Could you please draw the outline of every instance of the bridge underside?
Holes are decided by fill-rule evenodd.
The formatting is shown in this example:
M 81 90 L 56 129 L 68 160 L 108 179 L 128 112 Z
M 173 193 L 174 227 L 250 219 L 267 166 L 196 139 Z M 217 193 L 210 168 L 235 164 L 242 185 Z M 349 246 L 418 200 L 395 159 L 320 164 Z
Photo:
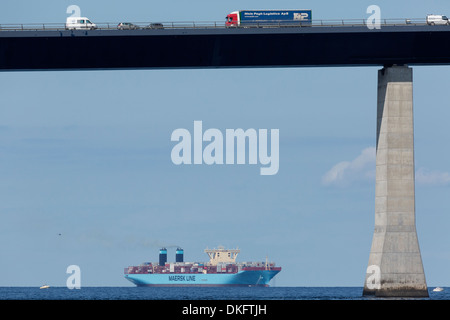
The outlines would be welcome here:
M 366 27 L 357 27 L 347 26 L 343 27 L 264 28 L 197 29 L 128 30 L 56 31 L 0 31 L 0 70 L 69 70 L 92 69 L 212 68 L 287 67 L 328 66 L 387 66 L 395 64 L 422 65 L 450 64 L 450 26 L 386 26 L 379 30 L 370 30 Z

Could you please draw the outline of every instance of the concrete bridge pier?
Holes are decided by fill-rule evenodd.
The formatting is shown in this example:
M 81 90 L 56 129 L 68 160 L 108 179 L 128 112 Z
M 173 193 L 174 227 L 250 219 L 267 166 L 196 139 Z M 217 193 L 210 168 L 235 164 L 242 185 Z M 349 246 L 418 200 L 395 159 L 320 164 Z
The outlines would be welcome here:
M 377 123 L 376 170 L 375 211 L 375 227 L 364 286 L 363 295 L 373 295 L 381 297 L 428 297 L 428 293 L 415 224 L 415 190 L 414 157 L 413 102 L 413 71 L 409 66 L 395 66 L 385 67 L 378 72 Z

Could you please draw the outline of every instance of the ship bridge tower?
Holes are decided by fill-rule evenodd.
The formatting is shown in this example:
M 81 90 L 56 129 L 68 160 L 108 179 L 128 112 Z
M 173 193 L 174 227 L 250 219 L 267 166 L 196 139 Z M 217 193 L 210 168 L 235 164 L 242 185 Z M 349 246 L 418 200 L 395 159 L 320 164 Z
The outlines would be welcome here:
M 210 264 L 212 265 L 216 265 L 219 263 L 235 263 L 238 253 L 240 253 L 240 250 L 236 249 L 226 249 L 222 246 L 220 246 L 216 249 L 205 249 L 204 252 L 207 253 L 210 259 Z

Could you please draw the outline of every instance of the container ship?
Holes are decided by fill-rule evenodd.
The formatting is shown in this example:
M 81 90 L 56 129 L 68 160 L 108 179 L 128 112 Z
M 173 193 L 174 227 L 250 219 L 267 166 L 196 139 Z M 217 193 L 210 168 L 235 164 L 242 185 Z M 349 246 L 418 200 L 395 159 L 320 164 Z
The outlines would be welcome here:
M 266 261 L 264 262 L 236 262 L 237 256 L 241 250 L 235 249 L 226 249 L 221 246 L 216 249 L 205 249 L 204 251 L 210 258 L 209 262 L 184 262 L 184 249 L 177 248 L 174 263 L 167 263 L 167 248 L 160 249 L 159 258 L 159 263 L 145 262 L 138 266 L 130 266 L 124 270 L 125 278 L 138 286 L 161 287 L 189 287 L 193 286 L 206 287 L 235 286 L 253 286 L 268 287 L 270 280 L 281 271 L 281 267 L 276 267 L 275 263 Z

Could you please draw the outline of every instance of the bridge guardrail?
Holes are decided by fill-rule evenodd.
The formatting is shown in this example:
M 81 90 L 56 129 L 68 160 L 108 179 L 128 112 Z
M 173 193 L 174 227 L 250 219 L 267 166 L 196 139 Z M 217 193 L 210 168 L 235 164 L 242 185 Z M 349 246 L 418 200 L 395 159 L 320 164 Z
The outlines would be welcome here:
M 218 21 L 182 22 L 156 22 L 163 25 L 163 29 L 209 29 L 242 28 L 257 27 L 262 28 L 303 27 L 332 27 L 334 26 L 339 27 L 346 26 L 350 27 L 355 26 L 367 26 L 367 19 L 335 19 L 333 20 L 313 20 L 312 23 L 307 25 L 299 23 L 291 23 L 287 24 L 282 21 L 269 24 L 256 22 L 251 24 L 247 24 L 243 26 L 235 26 L 227 27 L 223 21 L 217 22 Z M 65 23 L 32 23 L 28 24 L 0 24 L 0 31 L 25 31 L 66 30 Z M 425 19 L 380 19 L 380 26 L 422 25 L 427 24 Z M 116 30 L 119 23 L 109 22 L 97 23 L 97 30 Z M 150 26 L 152 22 L 131 22 L 141 29 L 151 28 Z

